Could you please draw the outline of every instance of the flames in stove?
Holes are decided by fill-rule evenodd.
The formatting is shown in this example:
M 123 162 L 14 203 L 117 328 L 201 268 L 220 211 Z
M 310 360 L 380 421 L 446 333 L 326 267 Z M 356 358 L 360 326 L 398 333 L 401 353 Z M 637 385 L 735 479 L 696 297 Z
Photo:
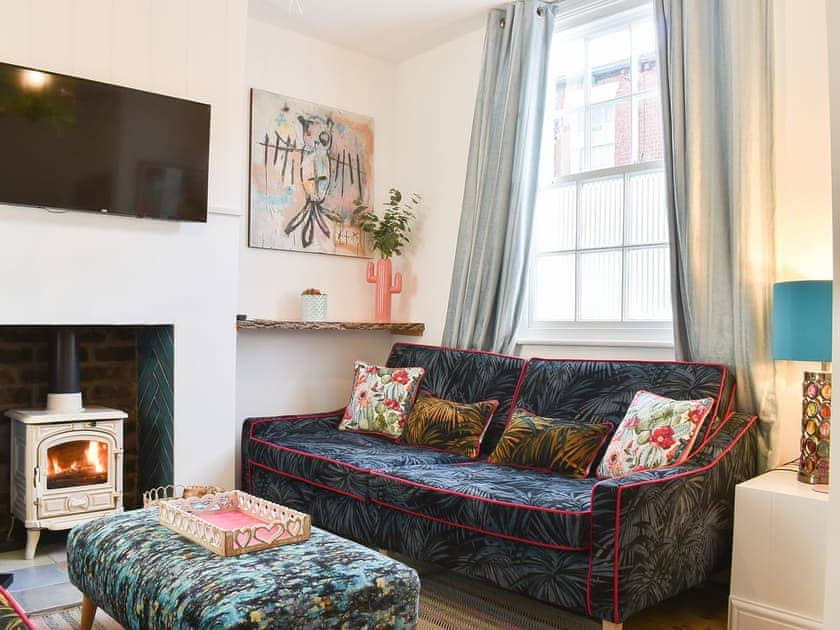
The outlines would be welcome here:
M 55 489 L 84 485 L 104 483 L 108 482 L 108 445 L 100 440 L 66 442 L 49 448 L 47 452 L 47 489 Z

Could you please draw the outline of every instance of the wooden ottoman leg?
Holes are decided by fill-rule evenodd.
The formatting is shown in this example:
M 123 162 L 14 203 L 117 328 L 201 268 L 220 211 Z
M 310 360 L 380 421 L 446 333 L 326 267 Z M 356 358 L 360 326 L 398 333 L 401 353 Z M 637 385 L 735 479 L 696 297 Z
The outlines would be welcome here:
M 82 602 L 81 620 L 80 625 L 81 630 L 91 630 L 96 612 L 97 606 L 90 598 L 85 595 L 84 594 Z

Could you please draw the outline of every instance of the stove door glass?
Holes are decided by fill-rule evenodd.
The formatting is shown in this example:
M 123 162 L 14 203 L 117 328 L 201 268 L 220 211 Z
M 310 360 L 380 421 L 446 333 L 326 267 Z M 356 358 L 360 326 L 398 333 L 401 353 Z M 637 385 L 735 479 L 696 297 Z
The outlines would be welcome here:
M 47 451 L 47 489 L 58 489 L 108 483 L 109 445 L 103 441 L 85 439 L 65 442 L 50 447 Z

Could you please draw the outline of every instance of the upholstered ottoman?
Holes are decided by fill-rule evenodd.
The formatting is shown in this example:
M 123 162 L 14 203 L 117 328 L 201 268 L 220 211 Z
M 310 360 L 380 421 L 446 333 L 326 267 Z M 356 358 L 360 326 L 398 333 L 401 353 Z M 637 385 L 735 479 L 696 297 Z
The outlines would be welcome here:
M 67 541 L 68 569 L 71 582 L 84 594 L 82 627 L 91 622 L 97 606 L 128 628 L 206 629 L 217 628 L 411 628 L 417 623 L 420 583 L 415 570 L 363 546 L 313 527 L 309 541 L 224 559 L 159 525 L 157 507 L 105 517 L 73 528 Z

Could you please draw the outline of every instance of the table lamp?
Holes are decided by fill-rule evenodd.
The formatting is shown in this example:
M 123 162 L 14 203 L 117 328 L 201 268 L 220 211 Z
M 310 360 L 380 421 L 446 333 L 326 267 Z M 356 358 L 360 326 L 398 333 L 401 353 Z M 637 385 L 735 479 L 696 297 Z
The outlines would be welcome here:
M 804 371 L 802 410 L 802 435 L 800 445 L 798 481 L 811 484 L 828 484 L 831 412 L 831 380 L 830 367 L 832 344 L 832 280 L 782 282 L 774 284 L 773 315 L 773 359 L 779 360 L 822 362 L 821 371 Z

